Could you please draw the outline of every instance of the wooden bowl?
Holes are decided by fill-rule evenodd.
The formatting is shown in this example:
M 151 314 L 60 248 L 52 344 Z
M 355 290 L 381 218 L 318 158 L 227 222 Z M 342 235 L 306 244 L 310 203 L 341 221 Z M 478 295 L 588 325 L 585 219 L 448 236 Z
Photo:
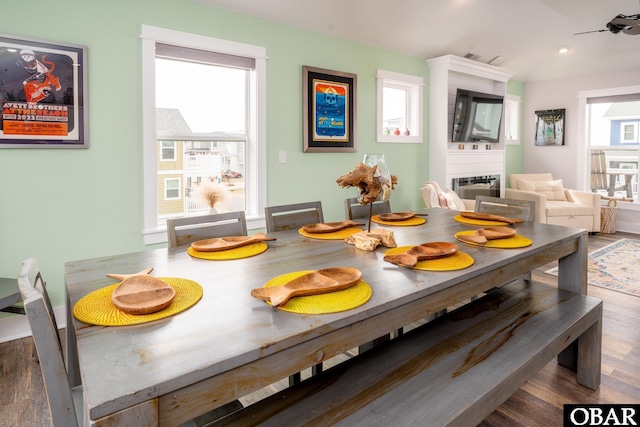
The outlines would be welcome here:
M 317 233 L 315 234 L 324 233 L 328 233 L 338 231 L 347 228 L 355 226 L 360 226 L 365 225 L 351 220 L 344 220 L 346 221 L 324 223 L 320 223 L 310 224 L 302 226 L 303 230 L 308 233 Z
M 406 212 L 404 212 L 392 213 L 382 214 L 378 215 L 378 218 L 383 221 L 387 221 L 391 222 L 396 221 L 404 221 L 415 217 L 417 213 L 410 211 Z
M 147 314 L 153 313 L 162 310 L 171 304 L 176 294 L 175 289 L 168 284 L 157 278 L 147 275 L 134 275 L 127 278 L 120 283 L 113 292 L 111 298 L 114 305 L 123 312 L 136 315 Z

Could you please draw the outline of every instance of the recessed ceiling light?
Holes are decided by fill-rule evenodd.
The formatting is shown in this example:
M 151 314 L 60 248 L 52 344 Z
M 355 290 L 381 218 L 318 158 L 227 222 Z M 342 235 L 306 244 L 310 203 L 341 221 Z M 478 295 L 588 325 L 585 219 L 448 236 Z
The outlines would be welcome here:
M 569 49 L 568 47 L 563 47 L 565 46 L 561 47 L 558 50 L 558 51 L 561 55 L 562 54 L 568 53 Z

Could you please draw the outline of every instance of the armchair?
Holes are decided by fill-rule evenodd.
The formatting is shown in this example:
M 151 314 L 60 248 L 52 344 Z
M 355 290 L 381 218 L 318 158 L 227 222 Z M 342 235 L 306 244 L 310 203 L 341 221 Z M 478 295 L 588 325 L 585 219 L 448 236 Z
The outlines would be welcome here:
M 511 199 L 536 201 L 535 223 L 536 222 L 586 229 L 590 232 L 600 232 L 600 194 L 563 188 L 562 180 L 554 180 L 551 173 L 539 173 L 537 174 L 509 174 L 509 187 L 505 190 L 506 198 Z

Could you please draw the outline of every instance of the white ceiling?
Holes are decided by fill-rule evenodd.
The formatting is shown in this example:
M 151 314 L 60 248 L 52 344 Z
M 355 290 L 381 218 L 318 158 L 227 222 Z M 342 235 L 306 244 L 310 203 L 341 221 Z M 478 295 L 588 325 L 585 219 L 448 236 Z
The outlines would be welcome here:
M 640 0 L 341 0 L 195 0 L 206 4 L 309 30 L 409 54 L 426 59 L 448 54 L 464 56 L 472 52 L 480 62 L 488 62 L 499 55 L 506 58 L 500 66 L 517 72 L 513 79 L 524 82 L 569 77 L 636 68 L 640 68 L 640 35 L 614 34 L 609 31 L 578 35 L 573 33 L 605 29 L 608 22 L 618 14 L 631 15 L 640 13 Z M 571 50 L 562 56 L 557 51 L 563 45 Z

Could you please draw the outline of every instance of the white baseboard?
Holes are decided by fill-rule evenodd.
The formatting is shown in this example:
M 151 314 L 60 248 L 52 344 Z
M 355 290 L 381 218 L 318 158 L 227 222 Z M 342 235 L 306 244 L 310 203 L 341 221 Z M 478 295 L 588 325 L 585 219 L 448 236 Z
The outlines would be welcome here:
M 6 342 L 31 336 L 31 330 L 26 316 L 17 314 L 12 316 L 8 316 L 0 319 L 0 342 Z M 55 307 L 54 312 L 58 328 L 61 329 L 66 327 L 66 321 L 65 306 L 60 307 Z

